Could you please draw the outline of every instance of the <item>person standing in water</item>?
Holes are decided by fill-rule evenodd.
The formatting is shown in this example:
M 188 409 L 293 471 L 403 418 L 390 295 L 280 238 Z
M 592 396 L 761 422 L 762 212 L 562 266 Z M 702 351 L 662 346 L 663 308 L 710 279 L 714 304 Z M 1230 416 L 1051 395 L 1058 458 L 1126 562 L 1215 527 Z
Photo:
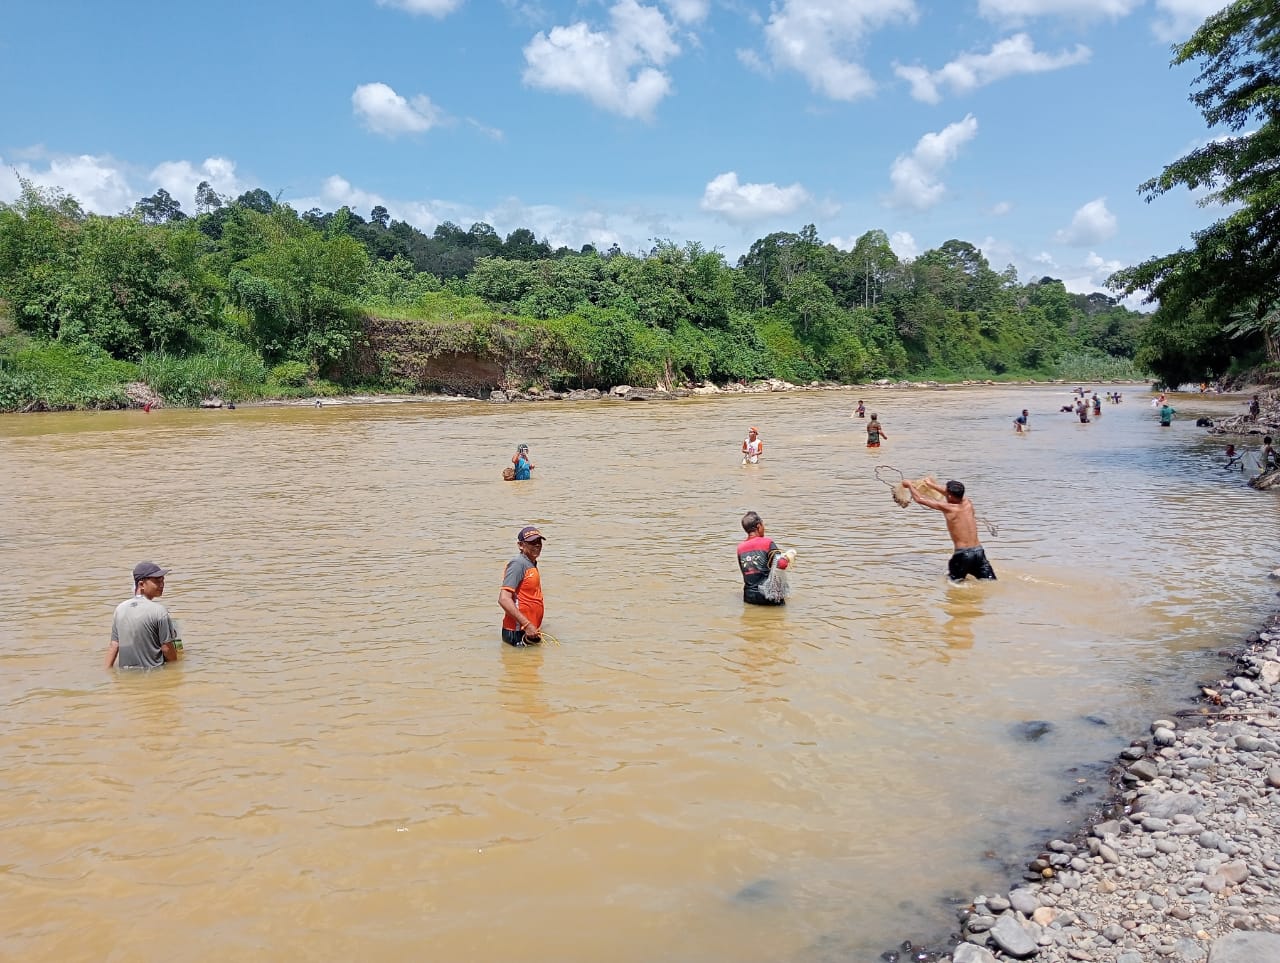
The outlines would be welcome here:
M 519 554 L 506 565 L 498 603 L 504 614 L 501 632 L 502 642 L 518 647 L 539 643 L 541 639 L 540 625 L 544 617 L 544 601 L 537 562 L 543 546 L 543 536 L 535 526 L 525 526 L 518 532 L 517 543 Z
M 1016 417 L 1013 422 L 1016 433 L 1024 433 L 1028 428 L 1028 409 L 1023 409 L 1020 415 Z
M 950 480 L 945 485 L 945 501 L 921 495 L 912 481 L 904 480 L 905 486 L 910 490 L 913 500 L 925 507 L 942 512 L 954 547 L 954 552 L 948 563 L 948 574 L 952 580 L 961 581 L 971 574 L 977 579 L 995 580 L 996 576 L 978 539 L 976 515 L 972 501 L 965 496 L 965 486 L 960 481 Z
M 857 417 L 864 418 L 866 414 L 866 408 L 864 402 L 860 399 L 858 402 L 855 412 Z
M 785 605 L 784 599 L 772 600 L 763 594 L 761 587 L 768 577 L 771 567 L 778 555 L 783 554 L 775 542 L 765 535 L 765 527 L 758 513 L 750 511 L 743 516 L 741 523 L 747 538 L 737 546 L 737 557 L 744 584 L 743 593 L 744 602 L 757 605 Z M 779 567 L 784 568 L 788 565 L 787 558 L 778 561 Z
M 1166 402 L 1161 407 L 1159 412 L 1160 426 L 1167 427 L 1171 426 L 1172 419 L 1177 410 Z
M 750 427 L 748 436 L 744 440 L 742 446 L 743 464 L 757 464 L 763 452 L 763 444 L 756 427 Z
M 878 414 L 873 412 L 871 418 L 866 427 L 867 433 L 867 448 L 876 448 L 880 447 L 881 439 L 887 439 L 887 433 L 885 433 L 878 419 Z
M 512 458 L 512 463 L 514 470 L 514 480 L 529 480 L 531 476 L 531 470 L 536 467 L 531 461 L 529 455 L 529 445 L 521 443 Z
M 105 667 L 153 669 L 178 660 L 181 647 L 179 632 L 167 609 L 156 600 L 164 593 L 165 577 L 170 572 L 151 561 L 137 563 L 133 570 L 134 595 L 117 606 L 112 625 L 111 638 L 104 662 Z

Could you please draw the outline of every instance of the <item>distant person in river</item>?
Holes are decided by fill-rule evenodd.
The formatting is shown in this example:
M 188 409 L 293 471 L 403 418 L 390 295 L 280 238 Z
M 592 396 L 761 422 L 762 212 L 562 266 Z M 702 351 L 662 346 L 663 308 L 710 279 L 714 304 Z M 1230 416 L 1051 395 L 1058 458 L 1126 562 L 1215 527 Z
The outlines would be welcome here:
M 866 414 L 866 408 L 863 401 L 860 399 L 855 410 L 856 416 L 860 418 L 864 418 Z
M 737 546 L 737 559 L 744 583 L 743 602 L 756 605 L 785 605 L 785 600 L 771 600 L 763 594 L 761 587 L 768 577 L 773 562 L 783 552 L 765 533 L 764 523 L 756 512 L 748 511 L 741 520 L 742 528 L 748 537 Z M 778 560 L 779 567 L 787 567 L 787 558 Z
M 1225 454 L 1225 463 L 1223 467 L 1228 470 L 1241 468 L 1241 455 L 1238 453 L 1234 444 L 1228 443 Z
M 1100 416 L 1102 412 L 1102 408 L 1101 399 L 1097 396 L 1095 391 L 1092 397 L 1092 402 L 1093 414 L 1096 416 Z
M 880 447 L 882 439 L 887 439 L 888 437 L 878 420 L 878 414 L 873 412 L 866 427 L 867 433 L 867 448 L 876 448 Z
M 948 532 L 953 542 L 954 552 L 948 563 L 948 573 L 951 580 L 960 581 L 971 575 L 980 580 L 995 580 L 996 576 L 978 539 L 976 513 L 972 502 L 965 494 L 965 486 L 957 480 L 947 481 L 945 488 L 945 501 L 920 494 L 915 482 L 904 480 L 905 486 L 910 490 L 913 500 L 925 507 L 942 512 L 945 518 Z
M 1160 424 L 1163 428 L 1171 426 L 1172 420 L 1177 411 L 1166 402 L 1161 407 L 1159 412 Z
M 1028 431 L 1028 409 L 1023 409 L 1020 415 L 1016 417 L 1013 422 L 1015 432 L 1020 434 Z
M 742 443 L 743 464 L 757 464 L 763 453 L 763 444 L 756 427 L 750 427 L 748 435 Z
M 512 480 L 529 480 L 531 476 L 531 470 L 536 467 L 530 460 L 528 444 L 521 443 L 517 447 L 516 451 L 511 460 L 514 474 Z
M 520 529 L 517 538 L 518 555 L 506 565 L 497 603 L 504 613 L 501 632 L 502 642 L 518 647 L 539 643 L 541 639 L 540 625 L 544 617 L 544 603 L 538 561 L 543 545 L 543 536 L 535 526 L 526 526 Z
M 1078 401 L 1076 407 L 1076 413 L 1081 424 L 1086 424 L 1090 422 L 1088 406 L 1083 399 Z
M 1272 436 L 1264 436 L 1264 446 L 1262 450 L 1262 465 L 1263 471 L 1269 471 L 1277 467 L 1277 455 L 1273 445 L 1273 441 Z
M 111 638 L 104 662 L 105 667 L 153 669 L 178 660 L 182 645 L 178 630 L 167 609 L 156 600 L 164 593 L 166 575 L 171 571 L 149 561 L 137 563 L 133 570 L 134 595 L 117 606 L 112 623 Z

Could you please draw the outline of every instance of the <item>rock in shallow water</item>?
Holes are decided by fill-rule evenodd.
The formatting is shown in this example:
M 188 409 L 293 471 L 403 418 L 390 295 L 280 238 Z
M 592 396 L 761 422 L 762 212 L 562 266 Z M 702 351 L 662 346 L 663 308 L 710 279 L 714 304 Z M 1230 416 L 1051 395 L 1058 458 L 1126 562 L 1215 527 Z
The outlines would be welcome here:
M 1012 732 L 1015 737 L 1027 742 L 1037 741 L 1053 730 L 1053 723 L 1042 720 L 1033 720 L 1019 723 L 1012 727 Z

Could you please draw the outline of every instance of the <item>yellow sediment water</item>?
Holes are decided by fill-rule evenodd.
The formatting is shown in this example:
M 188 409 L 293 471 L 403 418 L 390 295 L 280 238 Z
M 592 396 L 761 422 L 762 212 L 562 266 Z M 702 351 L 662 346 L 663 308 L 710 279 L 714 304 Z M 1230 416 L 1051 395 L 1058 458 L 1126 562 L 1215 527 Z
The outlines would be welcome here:
M 1238 399 L 1178 398 L 1175 426 L 1162 430 L 1138 387 L 1090 426 L 1058 411 L 1060 387 L 909 391 L 863 389 L 893 436 L 892 450 L 868 451 L 847 391 L 728 397 L 661 403 L 435 404 L 41 415 L 0 419 L 0 551 L 5 573 L 0 619 L 0 824 L 4 831 L 0 958 L 36 960 L 520 960 L 593 961 L 874 959 L 907 936 L 954 928 L 945 896 L 995 890 L 1009 879 L 985 851 L 1011 856 L 1088 805 L 1062 801 L 1102 762 L 1190 691 L 1212 650 L 1250 627 L 1273 600 L 1268 573 L 1280 527 L 1273 494 L 1253 492 L 1219 466 L 1222 444 L 1194 429 L 1195 416 L 1239 411 Z M 113 606 L 128 593 L 131 565 L 147 557 L 172 568 L 163 598 L 183 625 L 184 660 L 153 675 L 101 671 Z M 986 547 L 1000 581 L 951 585 L 943 578 L 950 547 L 939 513 L 893 506 L 875 465 L 964 481 L 980 515 L 1000 526 Z M 515 649 L 499 642 L 498 585 L 522 525 L 537 524 L 547 539 L 540 562 L 553 645 Z M 743 606 L 734 550 L 745 510 L 759 511 L 771 536 L 803 560 L 786 607 Z M 528 442 L 540 465 L 531 482 L 509 486 L 498 477 L 515 441 Z M 769 456 L 744 473 L 737 452 L 747 426 L 759 425 Z M 1031 719 L 1051 724 L 1035 744 L 1011 735 Z M 1025 406 L 1037 431 L 1015 438 L 1008 423 Z

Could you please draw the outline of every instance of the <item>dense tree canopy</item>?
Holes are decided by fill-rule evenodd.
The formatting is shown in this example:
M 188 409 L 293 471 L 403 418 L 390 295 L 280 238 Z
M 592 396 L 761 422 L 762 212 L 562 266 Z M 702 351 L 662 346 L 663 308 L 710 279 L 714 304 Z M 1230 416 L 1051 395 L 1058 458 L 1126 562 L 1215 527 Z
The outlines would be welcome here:
M 846 252 L 822 240 L 813 224 L 761 238 L 734 265 L 698 244 L 657 241 L 644 253 L 554 248 L 524 227 L 501 237 L 491 225 L 441 223 L 428 235 L 375 206 L 366 218 L 351 210 L 296 212 L 258 188 L 229 201 L 201 183 L 190 216 L 164 191 L 140 200 L 130 215 L 87 216 L 72 198 L 25 183 L 19 201 L 0 207 L 0 409 L 40 394 L 35 355 L 121 377 L 105 360 L 141 365 L 179 398 L 198 398 L 203 390 L 246 393 L 314 390 L 319 377 L 340 384 L 421 389 L 441 376 L 435 357 L 481 356 L 504 372 L 503 383 L 559 387 L 758 378 L 863 380 L 882 377 L 981 378 L 1002 375 L 1093 377 L 1133 374 L 1131 360 L 1142 318 L 1103 294 L 1073 295 L 1051 278 L 1020 284 L 1012 267 L 997 273 L 976 246 L 955 238 L 909 262 L 895 256 L 883 231 L 869 230 Z M 70 402 L 104 404 L 116 397 L 104 389 Z

